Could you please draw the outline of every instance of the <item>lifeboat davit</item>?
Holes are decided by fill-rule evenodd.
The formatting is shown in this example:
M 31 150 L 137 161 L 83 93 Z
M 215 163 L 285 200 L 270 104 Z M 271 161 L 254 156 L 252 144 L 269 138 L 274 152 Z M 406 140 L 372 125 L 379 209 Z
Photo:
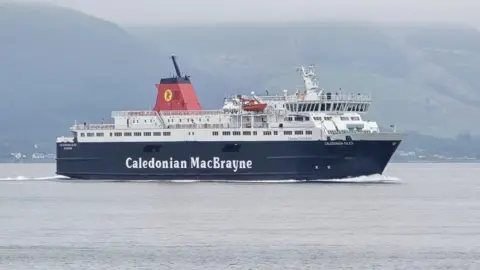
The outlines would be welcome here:
M 257 102 L 254 100 L 248 100 L 243 102 L 245 103 L 242 105 L 242 109 L 246 111 L 264 111 L 267 106 L 267 104 L 265 103 L 261 103 Z

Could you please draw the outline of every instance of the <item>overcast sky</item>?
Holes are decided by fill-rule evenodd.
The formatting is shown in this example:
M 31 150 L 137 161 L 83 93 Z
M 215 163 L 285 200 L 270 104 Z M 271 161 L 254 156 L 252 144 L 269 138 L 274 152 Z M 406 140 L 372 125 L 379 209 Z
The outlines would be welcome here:
M 338 20 L 361 20 L 394 22 L 398 21 L 405 22 L 426 21 L 453 22 L 469 24 L 478 27 L 480 26 L 480 0 L 37 0 L 73 8 L 98 17 L 122 24 L 149 24 L 187 22 L 258 21 L 290 21 L 323 20 L 333 19 Z M 15 0 L 19 1 L 33 1 L 31 0 Z

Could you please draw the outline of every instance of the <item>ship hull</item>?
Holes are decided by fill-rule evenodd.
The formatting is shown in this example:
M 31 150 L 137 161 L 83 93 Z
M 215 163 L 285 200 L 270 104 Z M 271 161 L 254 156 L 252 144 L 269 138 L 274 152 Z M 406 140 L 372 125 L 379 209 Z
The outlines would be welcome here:
M 275 180 L 309 180 L 345 178 L 376 174 L 382 174 L 401 141 L 390 140 L 372 141 L 275 141 L 189 142 L 147 142 L 57 143 L 56 173 L 73 179 L 124 180 L 242 180 L 252 181 Z

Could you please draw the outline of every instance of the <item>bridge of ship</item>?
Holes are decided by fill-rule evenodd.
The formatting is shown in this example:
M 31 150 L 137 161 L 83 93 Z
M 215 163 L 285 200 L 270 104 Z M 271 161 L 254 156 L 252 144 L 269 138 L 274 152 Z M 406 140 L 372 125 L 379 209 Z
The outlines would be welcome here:
M 339 94 L 333 95 L 327 93 L 327 94 L 319 96 L 319 99 L 312 100 L 292 99 L 287 99 L 285 104 L 285 108 L 289 111 L 294 112 L 349 112 L 366 113 L 370 107 L 371 101 L 370 96 L 358 94 L 359 95 L 337 95 Z

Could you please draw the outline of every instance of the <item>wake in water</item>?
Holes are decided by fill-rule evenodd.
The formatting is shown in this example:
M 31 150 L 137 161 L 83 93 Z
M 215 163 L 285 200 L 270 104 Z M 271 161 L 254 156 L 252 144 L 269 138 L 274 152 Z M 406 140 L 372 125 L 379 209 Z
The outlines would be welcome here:
M 361 184 L 370 183 L 374 184 L 379 183 L 401 183 L 402 181 L 396 177 L 387 176 L 376 174 L 377 175 L 363 176 L 350 178 L 338 179 L 330 179 L 308 180 L 310 181 L 302 180 L 260 180 L 256 181 L 254 180 L 250 181 L 220 180 L 166 180 L 162 181 L 150 180 L 132 180 L 128 181 L 122 180 L 123 181 L 117 180 L 71 180 L 67 177 L 58 175 L 45 177 L 28 177 L 24 176 L 6 177 L 0 177 L 0 181 L 60 181 L 64 180 L 80 182 L 84 181 L 93 182 L 97 181 L 104 182 L 156 182 L 179 183 L 197 183 L 201 182 L 220 183 L 241 183 L 276 184 L 303 183 L 357 183 Z
M 189 181 L 192 182 L 203 182 L 226 183 L 255 183 L 262 184 L 275 183 L 279 184 L 300 183 L 364 183 L 400 183 L 402 182 L 399 178 L 377 174 L 376 175 L 364 176 L 348 178 L 338 179 L 329 179 L 307 180 L 293 180 L 295 179 L 287 180 L 253 180 L 249 181 L 241 180 L 243 181 L 231 180 L 215 180 Z M 172 180 L 171 182 L 175 182 L 184 183 L 188 180 L 183 181 L 183 180 L 176 181 Z
M 62 176 L 54 175 L 56 176 L 38 177 L 28 177 L 24 176 L 6 177 L 0 177 L 0 181 L 38 181 L 45 180 L 43 181 L 52 180 L 66 180 L 70 178 Z

